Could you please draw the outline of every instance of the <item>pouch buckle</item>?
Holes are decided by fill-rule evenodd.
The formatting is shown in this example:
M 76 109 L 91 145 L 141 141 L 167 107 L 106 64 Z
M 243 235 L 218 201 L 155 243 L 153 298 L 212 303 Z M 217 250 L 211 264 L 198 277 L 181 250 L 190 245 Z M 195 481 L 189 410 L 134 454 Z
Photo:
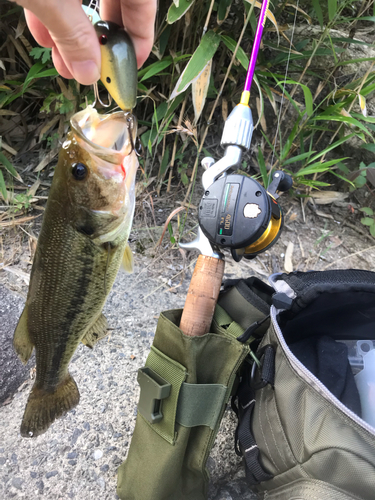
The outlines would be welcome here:
M 164 417 L 161 410 L 162 406 L 162 400 L 169 397 L 171 390 L 171 384 L 169 383 L 149 367 L 144 367 L 139 369 L 137 379 L 141 389 L 139 401 L 138 405 L 138 409 L 142 416 L 152 424 L 159 422 Z

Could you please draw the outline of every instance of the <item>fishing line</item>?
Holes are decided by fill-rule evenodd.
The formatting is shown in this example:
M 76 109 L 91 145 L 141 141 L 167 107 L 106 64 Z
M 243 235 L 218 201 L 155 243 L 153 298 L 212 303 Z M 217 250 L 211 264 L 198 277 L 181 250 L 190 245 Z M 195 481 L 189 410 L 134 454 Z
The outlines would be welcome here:
M 277 122 L 277 127 L 275 135 L 275 142 L 274 146 L 272 150 L 271 163 L 271 167 L 270 171 L 271 171 L 274 163 L 274 159 L 277 142 L 280 126 L 280 119 L 284 101 L 285 94 L 285 82 L 283 87 L 282 97 L 279 110 Z M 288 56 L 285 75 L 284 76 L 284 81 L 286 81 L 289 67 L 291 52 L 291 47 L 292 47 L 295 30 L 297 13 L 299 5 L 299 0 L 297 0 L 297 4 L 295 9 L 295 13 L 293 27 Z

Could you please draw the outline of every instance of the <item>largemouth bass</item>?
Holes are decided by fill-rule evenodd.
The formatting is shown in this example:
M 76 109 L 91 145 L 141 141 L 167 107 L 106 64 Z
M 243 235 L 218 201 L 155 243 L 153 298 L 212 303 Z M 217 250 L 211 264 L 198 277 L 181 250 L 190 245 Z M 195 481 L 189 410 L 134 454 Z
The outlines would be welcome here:
M 80 397 L 78 389 L 68 370 L 69 363 L 80 342 L 92 347 L 96 341 L 106 335 L 107 323 L 102 311 L 107 296 L 112 286 L 121 264 L 129 271 L 132 266 L 132 255 L 127 243 L 133 217 L 135 201 L 135 179 L 138 162 L 133 146 L 136 134 L 136 121 L 132 114 L 121 112 L 101 116 L 90 106 L 85 110 L 78 113 L 71 118 L 71 131 L 62 147 L 50 191 L 32 268 L 27 301 L 14 335 L 14 347 L 24 364 L 28 362 L 34 347 L 36 352 L 36 378 L 27 403 L 21 426 L 21 436 L 35 437 L 45 432 L 53 421 L 77 405 Z

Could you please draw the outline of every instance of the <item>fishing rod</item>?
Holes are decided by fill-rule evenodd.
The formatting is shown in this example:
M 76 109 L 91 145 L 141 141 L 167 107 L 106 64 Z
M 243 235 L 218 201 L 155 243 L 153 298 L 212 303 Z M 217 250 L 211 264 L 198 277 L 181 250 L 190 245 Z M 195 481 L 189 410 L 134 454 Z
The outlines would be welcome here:
M 233 109 L 225 123 L 221 140 L 221 144 L 225 149 L 223 157 L 217 163 L 212 157 L 205 157 L 201 163 L 205 171 L 202 177 L 204 194 L 199 204 L 198 216 L 199 224 L 197 238 L 189 243 L 183 243 L 179 246 L 186 250 L 198 249 L 200 253 L 193 273 L 180 323 L 181 330 L 188 336 L 199 336 L 209 332 L 224 273 L 224 256 L 220 249 L 229 248 L 235 261 L 239 262 L 243 257 L 249 259 L 255 258 L 258 254 L 267 250 L 278 240 L 283 223 L 283 214 L 278 202 L 277 191 L 287 191 L 292 185 L 292 178 L 281 171 L 275 171 L 270 185 L 266 189 L 254 179 L 246 176 L 232 173 L 228 175 L 228 171 L 237 169 L 240 164 L 243 153 L 249 150 L 254 127 L 252 113 L 249 104 L 251 88 L 258 54 L 270 0 L 264 0 L 262 4 L 244 87 L 239 104 Z

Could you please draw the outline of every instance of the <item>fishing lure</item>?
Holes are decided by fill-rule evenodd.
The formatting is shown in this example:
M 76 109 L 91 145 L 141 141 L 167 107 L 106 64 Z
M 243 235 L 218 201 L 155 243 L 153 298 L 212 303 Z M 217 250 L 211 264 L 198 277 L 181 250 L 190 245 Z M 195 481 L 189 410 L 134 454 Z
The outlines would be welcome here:
M 137 62 L 134 47 L 131 38 L 123 28 L 113 22 L 100 20 L 94 26 L 100 45 L 102 58 L 101 73 L 101 80 L 111 96 L 122 110 L 126 111 L 130 111 L 136 106 L 137 86 Z

